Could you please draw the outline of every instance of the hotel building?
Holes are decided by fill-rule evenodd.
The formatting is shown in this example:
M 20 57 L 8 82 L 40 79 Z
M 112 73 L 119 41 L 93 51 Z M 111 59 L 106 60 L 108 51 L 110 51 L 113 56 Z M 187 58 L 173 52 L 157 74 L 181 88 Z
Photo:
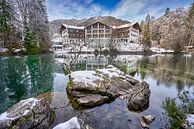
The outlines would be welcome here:
M 100 48 L 107 47 L 111 41 L 113 41 L 119 44 L 120 43 L 128 43 L 133 42 L 138 43 L 139 41 L 140 32 L 141 30 L 138 23 L 131 23 L 119 26 L 111 26 L 104 24 L 100 22 L 95 22 L 87 26 L 75 26 L 63 24 L 62 23 L 60 33 L 62 37 L 62 40 L 64 47 L 70 47 L 70 46 L 82 43 L 86 44 L 88 47 L 97 48 L 102 47 Z

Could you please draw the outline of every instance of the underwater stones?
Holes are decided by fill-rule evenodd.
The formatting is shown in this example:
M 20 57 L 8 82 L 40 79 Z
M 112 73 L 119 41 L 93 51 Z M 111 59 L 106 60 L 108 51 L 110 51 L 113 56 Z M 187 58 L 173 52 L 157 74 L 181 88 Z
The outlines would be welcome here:
M 29 98 L 31 99 L 22 100 L 14 105 L 5 112 L 0 115 L 0 129 L 6 129 L 10 128 L 15 129 L 29 129 L 33 128 L 40 129 L 48 129 L 53 119 L 53 113 L 51 109 L 47 100 L 43 99 Z
M 99 105 L 106 102 L 108 99 L 109 101 L 109 97 L 105 96 L 103 96 L 96 94 L 92 94 L 94 95 L 91 95 L 77 99 L 78 104 L 82 105 L 83 106 L 92 106 Z
M 145 128 L 149 128 L 149 124 L 150 124 L 155 120 L 155 116 L 153 115 L 145 115 L 147 116 L 143 116 L 139 118 L 139 121 L 142 127 Z
M 66 90 L 67 90 L 68 95 L 70 95 L 72 99 L 73 99 L 81 106 L 94 106 L 105 103 L 114 99 L 120 96 L 127 96 L 122 98 L 126 99 L 130 98 L 128 105 L 130 106 L 128 107 L 140 105 L 141 101 L 141 105 L 145 106 L 146 105 L 144 104 L 149 102 L 149 97 L 150 93 L 148 84 L 145 82 L 141 83 L 129 75 L 128 75 L 121 71 L 117 68 L 111 65 L 107 66 L 107 68 L 103 69 L 98 69 L 95 71 L 78 71 L 72 72 L 69 76 L 69 82 Z M 145 88 L 145 92 L 143 89 L 143 93 L 139 93 L 141 88 Z M 136 97 L 134 93 L 138 93 Z M 138 106 L 137 110 L 138 109 L 142 108 Z M 137 99 L 139 95 L 140 99 Z M 134 103 L 138 103 L 137 105 Z
M 149 88 L 149 86 L 147 82 L 143 81 L 144 82 L 140 82 L 135 85 L 132 90 L 131 94 L 129 94 L 129 98 L 127 104 L 128 109 L 131 110 L 136 111 L 146 108 L 149 103 L 149 99 L 151 92 Z

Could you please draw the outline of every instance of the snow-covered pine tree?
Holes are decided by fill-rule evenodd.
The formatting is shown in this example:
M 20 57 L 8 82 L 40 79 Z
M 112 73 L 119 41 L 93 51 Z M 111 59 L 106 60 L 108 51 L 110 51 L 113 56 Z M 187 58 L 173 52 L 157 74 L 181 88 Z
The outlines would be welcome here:
M 49 47 L 50 42 L 49 37 L 49 28 L 46 8 L 45 4 L 45 0 L 14 0 L 16 1 L 19 12 L 23 26 L 23 31 L 25 30 L 24 28 L 28 28 L 32 34 L 32 38 L 33 40 L 40 49 L 41 52 L 45 52 L 49 51 Z
M 47 16 L 46 8 L 45 4 L 45 0 L 37 0 L 35 1 L 31 1 L 30 3 L 31 7 L 30 5 L 31 10 L 30 8 L 29 13 L 29 28 L 32 30 L 33 36 L 34 41 L 36 41 L 38 47 L 40 48 L 41 52 L 45 52 L 49 51 L 49 46 L 50 42 L 49 37 L 49 26 Z

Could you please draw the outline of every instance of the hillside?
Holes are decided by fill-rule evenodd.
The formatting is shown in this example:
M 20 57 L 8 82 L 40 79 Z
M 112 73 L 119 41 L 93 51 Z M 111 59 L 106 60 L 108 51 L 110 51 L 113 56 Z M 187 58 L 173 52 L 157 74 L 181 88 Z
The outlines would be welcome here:
M 169 49 L 176 49 L 183 48 L 183 46 L 187 46 L 188 44 L 188 42 L 186 40 L 188 33 L 188 27 L 187 29 L 188 23 L 187 19 L 188 17 L 188 9 L 180 8 L 177 9 L 172 11 L 170 11 L 162 16 L 150 22 L 151 36 L 152 40 L 156 41 L 157 44 L 164 48 Z
M 55 33 L 59 32 L 61 25 L 61 24 L 76 25 L 77 25 L 87 20 L 85 19 L 81 20 L 71 19 L 58 19 L 60 20 L 56 20 L 49 22 L 49 26 L 50 32 L 49 33 L 51 37 L 54 33 Z
M 129 23 L 131 22 L 127 21 L 126 21 L 119 19 L 116 18 L 111 16 L 100 16 L 96 17 L 92 17 L 83 22 L 77 25 L 82 26 L 86 26 L 91 24 L 97 21 L 99 21 L 105 24 L 112 26 L 117 26 Z

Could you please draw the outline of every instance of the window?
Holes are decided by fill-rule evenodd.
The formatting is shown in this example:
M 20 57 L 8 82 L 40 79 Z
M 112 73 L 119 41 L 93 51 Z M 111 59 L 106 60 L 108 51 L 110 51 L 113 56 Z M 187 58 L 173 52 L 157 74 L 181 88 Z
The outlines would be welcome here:
M 104 28 L 104 25 L 103 24 L 99 24 L 99 28 Z
M 98 33 L 98 30 L 93 30 L 93 33 Z
M 105 37 L 108 38 L 110 37 L 110 34 L 105 34 Z
M 96 34 L 94 34 L 93 37 L 96 38 L 99 36 Z
M 97 28 L 97 24 L 95 24 L 94 23 L 93 28 Z
M 104 34 L 100 34 L 99 37 L 102 38 L 104 37 Z
M 99 30 L 99 33 L 104 33 L 104 30 Z

